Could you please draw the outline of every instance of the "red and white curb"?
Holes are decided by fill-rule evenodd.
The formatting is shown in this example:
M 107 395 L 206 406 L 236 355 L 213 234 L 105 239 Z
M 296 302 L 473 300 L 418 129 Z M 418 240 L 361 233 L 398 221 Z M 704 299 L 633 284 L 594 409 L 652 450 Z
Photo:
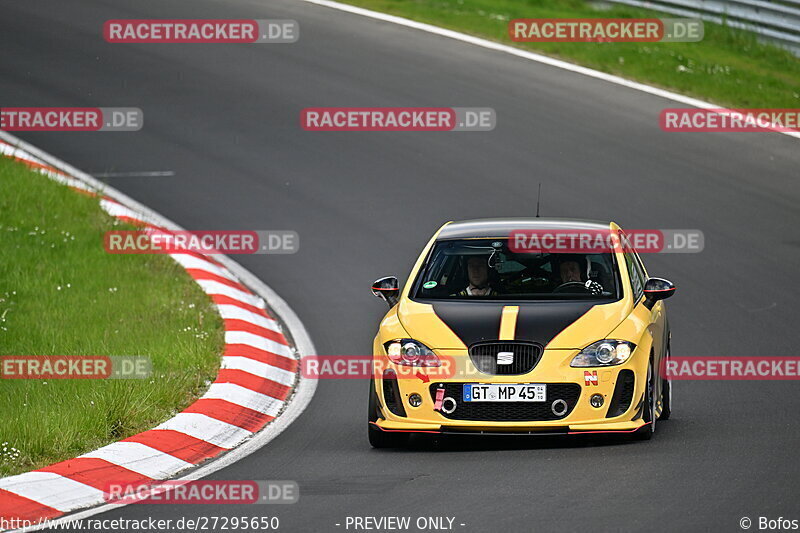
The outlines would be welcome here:
M 176 477 L 182 472 L 192 470 L 183 479 L 196 479 L 215 471 L 263 446 L 297 417 L 311 399 L 317 382 L 300 377 L 298 369 L 299 356 L 313 353 L 313 344 L 296 316 L 274 292 L 229 258 L 186 252 L 171 255 L 213 300 L 224 322 L 225 346 L 217 378 L 204 395 L 183 411 L 155 428 L 103 447 L 78 457 L 23 474 L 0 479 L 0 518 L 38 522 L 88 508 L 93 508 L 70 517 L 88 516 L 121 505 L 104 503 L 111 485 L 144 485 Z M 0 132 L 0 154 L 14 159 L 82 193 L 100 196 L 101 207 L 111 215 L 129 223 L 157 227 L 165 231 L 180 230 L 177 226 L 122 194 L 4 132 Z M 267 311 L 266 300 L 279 317 L 280 322 Z M 217 456 L 222 458 L 196 467 Z M 284 333 L 285 326 L 292 343 Z

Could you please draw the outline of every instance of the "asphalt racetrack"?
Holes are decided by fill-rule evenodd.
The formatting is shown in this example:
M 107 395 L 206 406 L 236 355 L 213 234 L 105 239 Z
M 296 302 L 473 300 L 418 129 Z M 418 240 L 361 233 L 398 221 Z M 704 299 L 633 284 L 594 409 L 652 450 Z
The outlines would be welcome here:
M 671 279 L 679 289 L 669 304 L 673 356 L 780 356 L 797 354 L 800 193 L 800 145 L 797 139 L 775 133 L 663 133 L 658 126 L 659 110 L 679 104 L 617 85 L 438 36 L 294 0 L 142 0 L 4 1 L 0 27 L 0 103 L 5 106 L 140 107 L 146 126 L 137 133 L 21 133 L 22 138 L 90 173 L 172 171 L 175 175 L 107 178 L 110 184 L 190 230 L 287 229 L 300 234 L 300 252 L 294 255 L 237 256 L 240 262 L 280 293 L 302 319 L 321 354 L 368 354 L 385 305 L 370 294 L 370 282 L 387 274 L 404 278 L 432 232 L 449 219 L 534 215 L 538 183 L 543 183 L 541 215 L 613 220 L 628 228 L 698 228 L 705 233 L 705 250 L 697 254 L 650 254 L 643 257 L 650 274 Z M 347 516 L 453 517 L 455 531 L 740 531 L 740 517 L 799 518 L 800 472 L 800 393 L 793 381 L 681 381 L 674 384 L 674 413 L 649 443 L 614 440 L 451 439 L 438 446 L 423 442 L 406 450 L 372 450 L 366 439 L 367 382 L 360 380 L 322 380 L 308 409 L 281 436 L 251 456 L 212 475 L 213 479 L 295 480 L 300 484 L 300 502 L 283 506 L 134 505 L 103 513 L 100 518 L 232 516 L 279 516 L 281 531 L 344 531 Z M 100 32 L 107 19 L 294 18 L 302 27 L 299 42 L 284 45 L 108 44 Z M 493 107 L 498 125 L 492 132 L 373 133 L 305 132 L 298 123 L 301 109 L 322 106 Z

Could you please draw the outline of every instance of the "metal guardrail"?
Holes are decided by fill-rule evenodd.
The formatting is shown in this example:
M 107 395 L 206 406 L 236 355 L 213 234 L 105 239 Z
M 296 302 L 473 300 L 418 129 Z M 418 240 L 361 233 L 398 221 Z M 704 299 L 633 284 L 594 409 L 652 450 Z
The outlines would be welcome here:
M 795 55 L 800 55 L 800 0 L 606 0 L 614 3 L 623 4 L 655 10 L 683 17 L 694 17 L 740 29 L 751 31 L 791 50 Z

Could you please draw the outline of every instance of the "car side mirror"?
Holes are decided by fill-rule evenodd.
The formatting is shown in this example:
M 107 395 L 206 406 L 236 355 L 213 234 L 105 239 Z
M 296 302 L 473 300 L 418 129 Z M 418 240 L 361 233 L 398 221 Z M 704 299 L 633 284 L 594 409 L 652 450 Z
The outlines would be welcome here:
M 393 276 L 388 276 L 376 280 L 372 285 L 372 291 L 373 295 L 383 300 L 388 304 L 390 308 L 397 304 L 399 296 L 399 283 L 397 277 Z
M 645 304 L 650 310 L 656 302 L 670 297 L 675 293 L 676 289 L 673 283 L 665 279 L 659 278 L 649 278 L 646 282 L 644 292 L 646 299 Z

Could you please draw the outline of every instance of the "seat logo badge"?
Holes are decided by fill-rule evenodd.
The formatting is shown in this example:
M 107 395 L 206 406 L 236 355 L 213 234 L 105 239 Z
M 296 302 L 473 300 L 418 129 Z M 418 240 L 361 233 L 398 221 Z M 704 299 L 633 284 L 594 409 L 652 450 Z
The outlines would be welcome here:
M 497 352 L 497 365 L 511 365 L 514 360 L 514 352 Z
M 597 371 L 584 371 L 585 386 L 598 385 L 598 380 Z

